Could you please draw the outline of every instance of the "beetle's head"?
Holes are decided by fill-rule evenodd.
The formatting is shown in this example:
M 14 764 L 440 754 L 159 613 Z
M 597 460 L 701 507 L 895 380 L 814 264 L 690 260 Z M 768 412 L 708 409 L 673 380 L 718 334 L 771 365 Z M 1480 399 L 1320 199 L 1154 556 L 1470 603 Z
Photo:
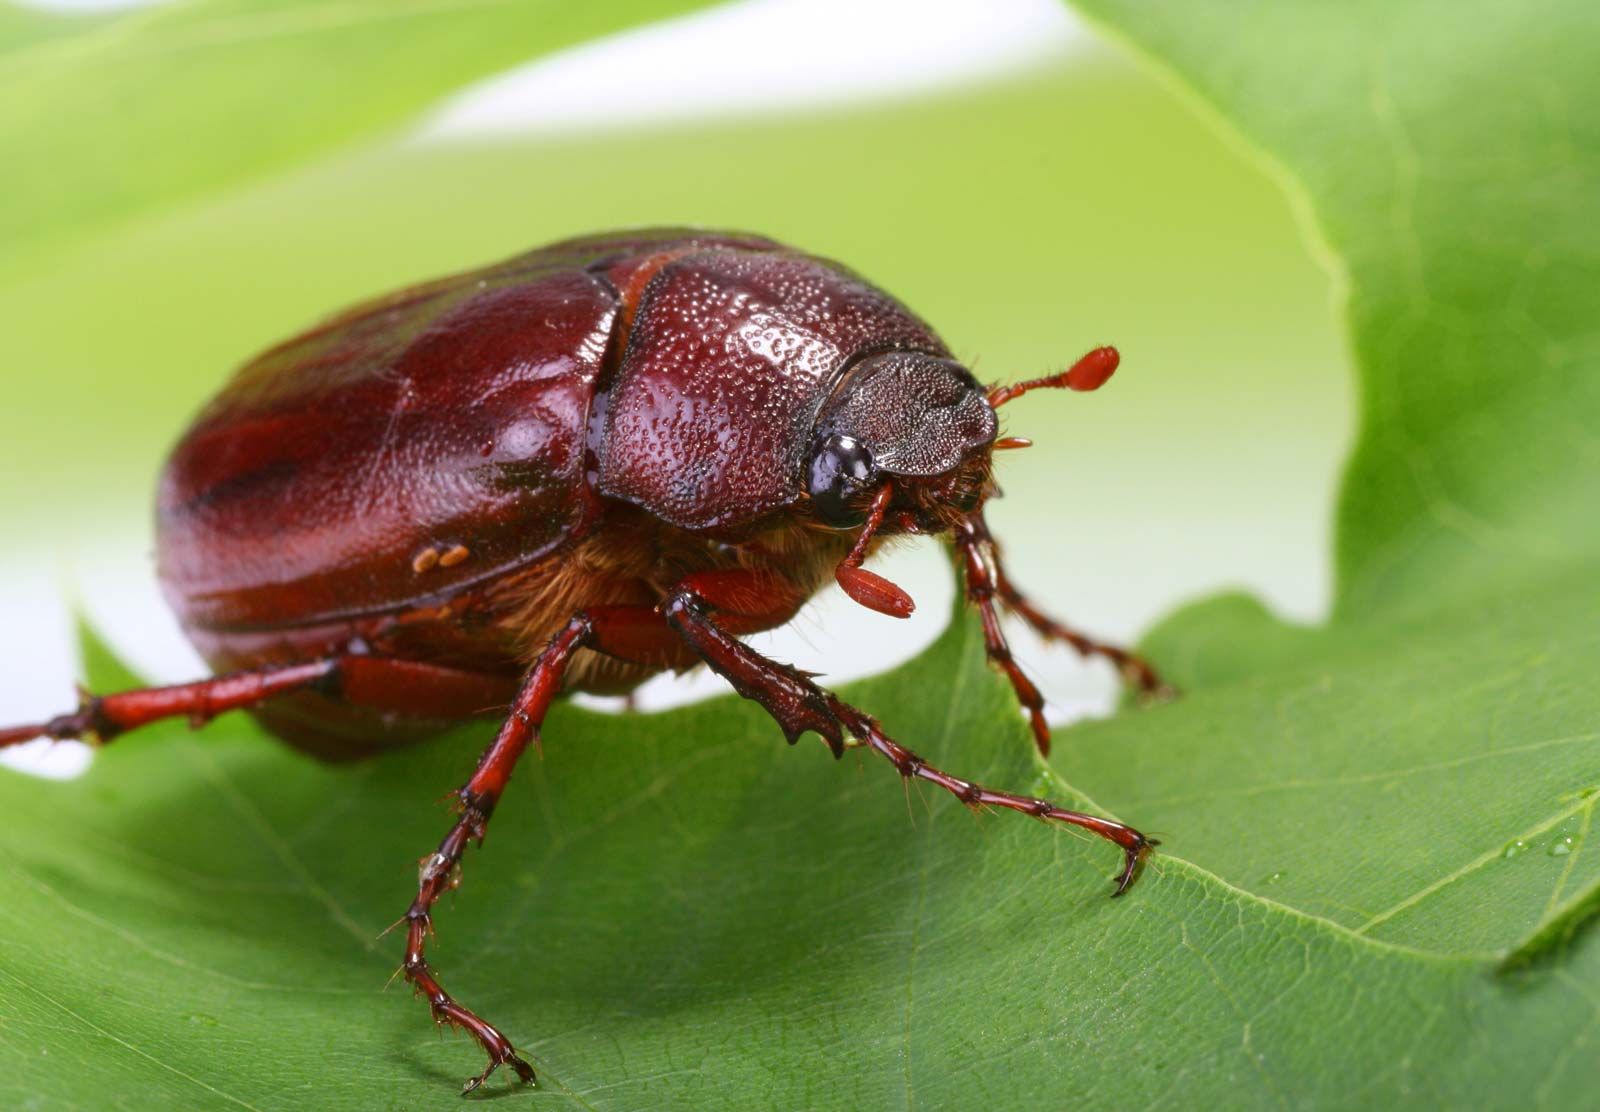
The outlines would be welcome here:
M 951 360 L 922 353 L 895 351 L 868 356 L 849 370 L 820 412 L 806 466 L 805 486 L 813 519 L 836 530 L 864 526 L 852 552 L 836 570 L 836 578 L 851 597 L 867 607 L 894 616 L 909 616 L 915 604 L 903 590 L 861 567 L 872 537 L 882 532 L 941 532 L 975 510 L 990 492 L 990 457 L 998 420 L 983 388 L 966 368 Z
M 866 357 L 849 370 L 820 412 L 806 466 L 805 484 L 812 516 L 822 524 L 839 530 L 864 526 L 855 547 L 835 572 L 840 585 L 859 603 L 892 616 L 908 617 L 914 603 L 899 587 L 860 567 L 873 535 L 889 531 L 944 532 L 976 514 L 994 490 L 991 457 L 996 448 L 1026 447 L 1026 439 L 997 440 L 997 408 L 1032 389 L 1046 387 L 1092 390 L 1106 382 L 1119 362 L 1115 348 L 1095 348 L 1062 374 L 986 391 L 965 367 L 949 359 L 913 352 L 888 352 Z
M 914 352 L 888 352 L 862 359 L 847 374 L 819 414 L 805 476 L 812 513 L 822 523 L 837 528 L 852 528 L 866 522 L 878 491 L 892 487 L 893 525 L 933 532 L 949 527 L 951 516 L 972 511 L 986 494 L 990 448 L 996 437 L 997 421 L 984 390 L 968 370 L 952 360 Z

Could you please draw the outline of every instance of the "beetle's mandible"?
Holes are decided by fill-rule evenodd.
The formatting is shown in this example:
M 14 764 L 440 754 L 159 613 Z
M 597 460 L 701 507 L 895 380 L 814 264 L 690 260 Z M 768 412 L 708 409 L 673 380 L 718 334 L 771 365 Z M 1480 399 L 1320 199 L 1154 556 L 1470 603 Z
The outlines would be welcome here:
M 425 866 L 405 921 L 404 977 L 427 998 L 435 1020 L 467 1030 L 489 1055 L 469 1091 L 504 1064 L 528 1082 L 535 1075 L 504 1034 L 446 993 L 424 957 L 435 901 L 452 883 L 468 841 L 482 841 L 494 808 L 553 700 L 565 691 L 626 692 L 654 673 L 705 664 L 767 710 L 790 742 L 812 730 L 836 753 L 862 746 L 972 806 L 992 805 L 1084 828 L 1118 845 L 1124 855 L 1114 894 L 1128 890 L 1154 842 L 1127 825 L 975 784 L 934 768 L 886 734 L 875 719 L 737 639 L 784 624 L 832 577 L 860 605 L 901 618 L 914 606 L 903 590 L 862 566 L 884 536 L 946 534 L 958 552 L 968 601 L 980 611 L 989 658 L 1005 672 L 1046 751 L 1042 697 L 1013 660 L 998 620 L 1002 608 L 1084 653 L 1105 656 L 1143 693 L 1163 690 L 1157 674 L 1138 656 L 1092 640 L 1044 615 L 1010 581 L 982 514 L 993 487 L 992 452 L 1028 442 L 997 438 L 996 408 L 1037 387 L 1095 390 L 1116 370 L 1117 351 L 1098 347 L 1059 375 L 985 390 L 918 316 L 847 269 L 754 235 L 670 229 L 582 237 L 376 300 L 335 317 L 250 361 L 196 419 L 166 464 L 158 497 L 158 565 L 164 593 L 215 677 L 186 684 L 85 698 L 77 710 L 40 725 L 0 729 L 0 747 L 40 736 L 107 741 L 153 720 L 181 715 L 198 724 L 228 709 L 247 708 L 284 741 L 324 758 L 346 761 L 421 739 L 496 705 L 503 725 L 458 794 L 459 817 Z

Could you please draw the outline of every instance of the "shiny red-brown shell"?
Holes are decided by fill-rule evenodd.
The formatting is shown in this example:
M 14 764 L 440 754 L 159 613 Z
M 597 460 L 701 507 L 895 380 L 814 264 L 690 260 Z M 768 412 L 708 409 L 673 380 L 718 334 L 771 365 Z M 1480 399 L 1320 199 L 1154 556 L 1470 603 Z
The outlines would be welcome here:
M 271 349 L 245 365 L 197 418 L 170 457 L 158 499 L 158 559 L 163 586 L 185 629 L 214 667 L 234 667 L 340 649 L 341 638 L 374 650 L 511 675 L 522 664 L 460 622 L 440 624 L 402 647 L 367 643 L 388 617 L 440 606 L 548 561 L 631 506 L 685 531 L 725 532 L 781 511 L 800 497 L 800 476 L 818 410 L 843 372 L 863 356 L 891 349 L 947 354 L 937 336 L 903 306 L 843 268 L 752 235 L 668 230 L 618 233 L 569 241 L 366 303 Z

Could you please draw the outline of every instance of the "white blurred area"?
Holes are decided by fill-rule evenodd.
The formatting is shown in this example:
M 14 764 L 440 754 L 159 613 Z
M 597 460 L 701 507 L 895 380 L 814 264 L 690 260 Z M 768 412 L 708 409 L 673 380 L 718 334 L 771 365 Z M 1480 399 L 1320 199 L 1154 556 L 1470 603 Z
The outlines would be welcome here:
M 174 2 L 176 0 L 9 0 L 17 6 L 64 14 L 93 14 L 110 13 Z
M 821 105 L 911 95 L 1072 57 L 1093 40 L 1084 26 L 1056 0 L 746 0 L 626 32 L 542 59 L 455 94 L 424 119 L 409 142 L 489 141 L 534 133 L 737 114 L 797 111 Z M 9 645 L 0 670 L 0 724 L 41 721 L 72 708 L 79 667 L 71 626 L 72 598 L 121 658 L 156 683 L 181 682 L 206 672 L 179 630 L 156 589 L 149 531 L 125 511 L 101 529 L 89 531 L 68 506 L 59 506 L 64 529 L 31 522 L 33 537 L 83 537 L 49 546 L 16 539 L 0 557 L 0 614 L 9 630 L 25 631 L 28 641 L 20 655 Z M 925 539 L 887 554 L 872 566 L 909 590 L 919 607 L 904 623 L 863 610 L 830 586 L 789 627 L 750 639 L 756 648 L 837 682 L 883 671 L 922 651 L 945 626 L 955 586 L 943 545 Z M 1254 590 L 1287 613 L 1311 617 L 1323 608 L 1322 553 L 1265 553 L 1254 567 L 1216 568 L 1185 564 L 1149 592 L 1150 584 L 1129 582 L 1096 606 L 1114 620 L 1090 624 L 1095 635 L 1127 641 L 1186 596 L 1216 588 L 1219 578 Z M 1103 663 L 1083 664 L 1066 648 L 1043 645 L 1025 629 L 1015 628 L 1012 645 L 1048 698 L 1055 723 L 1110 712 L 1118 695 L 1115 677 Z M 46 776 L 70 777 L 86 768 L 90 753 L 77 743 L 38 742 L 0 752 L 0 763 Z M 686 677 L 660 676 L 637 693 L 639 708 L 654 710 L 727 691 L 721 679 L 701 670 Z M 151 0 L 32 0 L 37 8 L 80 10 L 134 7 Z M 632 78 L 595 87 L 590 76 L 597 70 Z M 1321 504 L 1304 508 L 1320 521 L 1328 512 Z M 612 707 L 620 700 L 583 700 Z
M 541 59 L 477 84 L 448 99 L 421 128 L 421 140 L 498 137 L 742 116 L 809 109 L 906 96 L 981 80 L 1055 60 L 1092 41 L 1086 27 L 1057 0 L 746 0 L 633 29 Z M 595 81 L 596 74 L 627 75 L 627 80 Z

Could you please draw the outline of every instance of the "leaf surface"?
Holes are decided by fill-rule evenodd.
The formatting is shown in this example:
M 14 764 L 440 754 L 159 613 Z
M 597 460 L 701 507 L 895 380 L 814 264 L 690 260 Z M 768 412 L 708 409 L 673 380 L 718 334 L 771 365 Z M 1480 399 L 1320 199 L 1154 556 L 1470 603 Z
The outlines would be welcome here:
M 522 769 L 454 900 L 440 913 L 435 954 L 447 984 L 517 1036 L 543 1078 L 527 1101 L 585 1108 L 1023 1106 L 1050 1092 L 1094 1108 L 1169 1103 L 1392 1102 L 1410 1094 L 1445 1101 L 1513 1100 L 1536 1075 L 1554 1097 L 1587 1089 L 1581 1047 L 1594 1015 L 1591 958 L 1501 984 L 1476 962 L 1357 935 L 1333 919 L 1242 891 L 1174 854 L 1161 857 L 1128 899 L 1105 899 L 1118 855 L 1105 844 L 1001 814 L 972 818 L 951 800 L 902 795 L 888 766 L 861 755 L 836 763 L 812 742 L 790 752 L 754 707 L 726 699 L 667 714 L 615 720 L 563 706 L 550 719 L 545 756 Z M 403 987 L 380 991 L 398 951 L 378 934 L 403 908 L 414 880 L 393 847 L 428 851 L 448 818 L 433 801 L 478 751 L 480 733 L 353 768 L 326 769 L 292 756 L 237 723 L 199 735 L 164 726 L 138 746 L 110 747 L 83 781 L 7 790 L 8 831 L 70 828 L 73 837 L 8 842 L 0 862 L 6 885 L 0 1092 L 12 1104 L 28 1095 L 111 1094 L 108 1105 L 416 1107 L 442 1104 L 477 1052 L 461 1039 L 437 1040 Z M 1075 799 L 1030 753 L 1007 688 L 984 667 L 980 632 L 963 619 L 922 659 L 849 692 L 928 755 L 985 781 Z M 361 831 L 383 830 L 382 855 Z
M 1600 776 L 1592 666 L 1600 537 L 1591 507 L 1600 486 L 1594 431 L 1600 400 L 1589 366 L 1600 348 L 1592 307 L 1600 281 L 1600 240 L 1587 199 L 1600 179 L 1600 129 L 1574 106 L 1600 85 L 1584 47 L 1600 24 L 1585 6 L 1547 2 L 1532 9 L 1435 5 L 1197 5 L 1179 26 L 1128 3 L 1093 0 L 1083 6 L 1162 60 L 1292 179 L 1342 276 L 1362 395 L 1362 427 L 1339 506 L 1335 619 L 1325 631 L 1287 629 L 1245 599 L 1219 599 L 1173 616 L 1151 641 L 1203 706 L 1215 696 L 1228 710 L 1163 734 L 1109 774 L 1066 766 L 1114 805 L 1180 825 L 1201 809 L 1235 816 L 1196 857 L 1252 891 L 1269 886 L 1356 930 L 1433 950 L 1522 960 L 1572 936 L 1600 897 L 1594 856 L 1583 853 Z M 1337 839 L 1357 839 L 1351 853 L 1328 852 Z

